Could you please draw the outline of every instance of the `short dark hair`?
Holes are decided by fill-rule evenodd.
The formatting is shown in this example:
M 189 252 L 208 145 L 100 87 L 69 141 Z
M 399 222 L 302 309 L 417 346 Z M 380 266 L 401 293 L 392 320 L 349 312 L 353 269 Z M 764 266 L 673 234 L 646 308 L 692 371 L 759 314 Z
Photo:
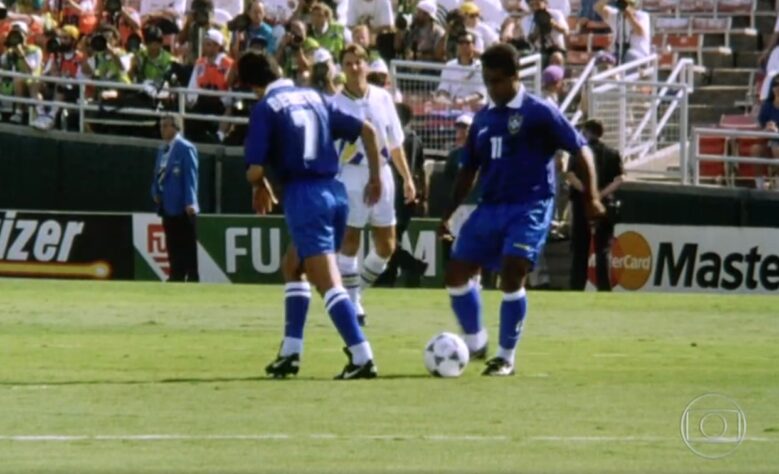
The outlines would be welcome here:
M 238 70 L 241 83 L 248 86 L 257 87 L 265 87 L 272 82 L 280 78 L 281 74 L 280 68 L 274 58 L 264 52 L 249 50 L 242 54 L 238 62 Z
M 341 52 L 339 58 L 339 63 L 342 63 L 347 53 L 348 54 L 352 54 L 356 56 L 363 61 L 368 62 L 368 54 L 366 50 L 360 45 L 355 43 L 351 43 L 344 48 Z
M 594 135 L 595 137 L 600 138 L 604 135 L 604 126 L 602 121 L 595 119 L 589 119 L 582 125 L 582 129 L 587 131 Z
M 163 43 L 163 35 L 162 31 L 157 25 L 151 25 L 146 27 L 143 31 L 143 37 L 146 44 L 153 43 Z
M 518 59 L 519 55 L 517 50 L 511 44 L 501 43 L 489 47 L 481 56 L 481 61 L 483 69 L 499 70 L 508 76 L 515 76 L 518 72 Z

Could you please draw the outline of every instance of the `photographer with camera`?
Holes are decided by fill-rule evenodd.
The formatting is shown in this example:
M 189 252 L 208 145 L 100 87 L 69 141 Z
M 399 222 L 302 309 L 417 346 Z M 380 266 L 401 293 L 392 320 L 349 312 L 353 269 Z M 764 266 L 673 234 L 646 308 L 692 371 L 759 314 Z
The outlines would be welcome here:
M 495 43 L 499 42 L 499 37 L 496 30 L 481 20 L 480 8 L 474 2 L 467 0 L 460 6 L 460 11 L 464 17 L 464 24 L 468 32 L 474 34 L 476 50 L 479 55 L 485 50 Z
M 81 75 L 81 65 L 84 55 L 76 49 L 80 33 L 74 25 L 66 25 L 56 32 L 56 36 L 52 37 L 46 44 L 48 59 L 43 71 L 43 76 L 74 79 Z M 79 87 L 72 84 L 49 84 L 44 91 L 47 98 L 60 102 L 76 103 L 79 96 Z M 46 107 L 39 105 L 37 109 L 37 117 L 31 126 L 40 130 L 49 130 L 54 126 L 60 108 L 56 106 Z
M 169 74 L 174 63 L 175 59 L 172 54 L 163 48 L 163 33 L 160 28 L 154 26 L 150 26 L 144 29 L 144 43 L 145 47 L 137 51 L 132 58 L 130 70 L 130 75 L 135 83 L 147 84 L 156 89 L 160 89 L 163 85 L 166 78 Z
M 532 14 L 525 17 L 522 21 L 522 28 L 527 36 L 527 40 L 544 58 L 544 65 L 548 64 L 548 56 L 557 51 L 565 51 L 566 43 L 566 37 L 569 31 L 567 20 L 563 13 L 558 10 L 550 8 L 547 0 L 531 0 L 529 2 Z
M 446 33 L 444 29 L 435 21 L 437 7 L 434 0 L 422 0 L 416 6 L 416 11 L 412 22 L 408 31 L 399 31 L 395 34 L 402 35 L 402 57 L 406 59 L 422 61 L 436 61 L 437 59 L 435 54 L 436 46 Z
M 233 58 L 238 58 L 242 52 L 250 49 L 253 45 L 263 44 L 263 50 L 270 54 L 275 54 L 276 50 L 276 39 L 273 33 L 273 29 L 269 24 L 265 22 L 265 7 L 261 0 L 253 0 L 248 7 L 248 11 L 237 16 L 227 24 L 228 29 L 232 32 L 232 42 L 230 50 Z
M 129 38 L 134 35 L 141 36 L 141 17 L 139 13 L 131 7 L 122 5 L 122 0 L 104 0 L 102 3 L 102 11 L 100 15 L 101 20 L 99 28 L 106 25 L 114 27 L 117 31 L 117 40 L 119 45 L 126 46 Z
M 594 9 L 609 26 L 613 34 L 612 50 L 616 56 L 618 64 L 622 64 L 649 56 L 651 52 L 651 21 L 650 16 L 647 12 L 637 9 L 635 0 L 617 0 L 611 7 L 610 0 L 599 0 Z
M 119 33 L 115 27 L 108 25 L 103 25 L 96 33 L 89 38 L 87 50 L 90 54 L 82 60 L 81 67 L 84 75 L 96 80 L 117 82 L 125 84 L 131 84 L 129 73 L 131 61 L 131 55 L 127 54 L 119 45 Z M 112 96 L 116 95 L 114 90 L 114 94 L 106 94 Z
M 287 34 L 282 38 L 276 53 L 276 60 L 282 68 L 284 72 L 284 76 L 294 81 L 299 84 L 305 81 L 307 75 L 311 68 L 311 62 L 307 56 L 305 50 L 307 39 L 307 33 L 305 25 L 301 21 L 294 20 L 289 23 Z
M 215 29 L 210 29 L 205 32 L 202 47 L 203 55 L 197 60 L 189 82 L 188 89 L 226 91 L 230 89 L 230 71 L 233 65 L 233 59 L 226 54 L 223 50 L 225 43 L 224 37 L 221 32 Z M 220 116 L 225 114 L 231 102 L 230 98 L 193 94 L 188 94 L 187 103 L 193 112 L 206 115 Z M 216 133 L 220 130 L 216 122 L 192 121 L 186 123 L 187 135 L 194 141 L 213 142 L 222 140 Z
M 203 54 L 201 48 L 205 34 L 211 28 L 219 29 L 219 27 L 214 21 L 214 4 L 213 0 L 192 0 L 191 8 L 186 17 L 182 28 L 178 35 L 177 39 L 179 44 L 184 46 L 184 53 L 182 59 L 186 65 L 193 65 Z
M 43 54 L 39 46 L 27 44 L 27 39 L 29 28 L 26 22 L 17 21 L 12 24 L 11 28 L 4 41 L 5 51 L 0 58 L 0 65 L 3 70 L 17 72 L 36 76 L 40 76 L 43 59 Z M 4 80 L 0 89 L 0 95 L 12 95 L 16 97 L 40 99 L 40 83 L 33 79 L 27 79 L 15 78 L 11 80 Z M 10 119 L 11 123 L 19 124 L 23 123 L 27 107 L 20 104 L 14 104 L 14 109 Z

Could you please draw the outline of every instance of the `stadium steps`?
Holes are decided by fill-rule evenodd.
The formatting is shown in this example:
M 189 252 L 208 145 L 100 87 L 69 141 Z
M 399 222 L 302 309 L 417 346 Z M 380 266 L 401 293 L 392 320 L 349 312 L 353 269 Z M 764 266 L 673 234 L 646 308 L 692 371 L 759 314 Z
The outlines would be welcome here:
M 749 88 L 747 82 L 739 85 L 710 85 L 697 88 L 691 96 L 690 100 L 691 104 L 704 104 L 716 107 L 728 107 L 733 108 L 736 101 L 743 100 Z

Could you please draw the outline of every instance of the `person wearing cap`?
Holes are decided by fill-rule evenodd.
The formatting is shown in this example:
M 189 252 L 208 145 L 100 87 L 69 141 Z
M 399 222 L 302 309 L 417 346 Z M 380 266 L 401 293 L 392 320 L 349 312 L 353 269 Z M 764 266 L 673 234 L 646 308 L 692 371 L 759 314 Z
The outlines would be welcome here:
M 412 23 L 402 39 L 402 46 L 403 56 L 408 59 L 423 61 L 436 61 L 435 50 L 437 43 L 445 36 L 445 31 L 435 20 L 437 8 L 436 4 L 434 0 L 422 0 L 417 4 L 415 14 Z
M 435 93 L 437 101 L 452 104 L 455 108 L 470 107 L 478 107 L 485 101 L 486 91 L 481 75 L 481 62 L 476 56 L 474 35 L 470 33 L 464 33 L 458 39 L 457 58 L 448 62 L 442 72 L 440 85 Z
M 66 25 L 56 32 L 59 43 L 58 51 L 48 51 L 49 56 L 43 71 L 44 76 L 73 79 L 79 77 L 81 73 L 81 65 L 84 55 L 76 47 L 80 34 L 78 28 L 72 25 Z M 74 103 L 78 100 L 79 94 L 78 86 L 67 84 L 50 84 L 45 93 L 47 97 L 59 102 L 69 102 Z M 47 107 L 40 105 L 36 108 L 37 116 L 31 126 L 40 130 L 48 130 L 54 126 L 59 110 L 58 106 Z
M 450 151 L 445 163 L 443 172 L 444 182 L 442 185 L 448 191 L 453 189 L 458 172 L 460 168 L 462 155 L 473 120 L 473 115 L 469 113 L 465 113 L 458 116 L 455 121 L 455 137 L 454 148 Z M 462 225 L 467 218 L 474 210 L 478 201 L 478 191 L 475 186 L 455 212 L 450 220 L 450 230 L 453 238 L 456 238 Z M 444 248 L 445 259 L 447 260 L 451 251 L 452 243 L 452 239 L 443 239 L 442 241 Z
M 332 56 L 328 50 L 323 48 L 318 48 L 313 55 L 313 64 L 309 82 L 311 87 L 326 96 L 331 97 L 337 94 L 341 89 L 336 82 L 336 77 L 337 73 Z
M 385 61 L 381 58 L 377 58 L 370 63 L 367 79 L 368 83 L 384 89 L 391 93 L 396 104 L 397 103 L 403 102 L 403 96 L 399 89 L 393 88 L 389 73 L 389 69 Z
M 243 15 L 249 20 L 245 29 L 233 32 L 232 39 L 231 53 L 234 58 L 239 57 L 242 52 L 254 46 L 263 45 L 263 50 L 271 54 L 275 54 L 277 45 L 272 26 L 265 21 L 266 17 L 266 12 L 264 4 L 261 0 L 253 0 L 249 5 L 247 13 Z
M 382 192 L 380 199 L 371 207 L 364 202 L 364 189 L 369 177 L 363 141 L 359 141 L 352 144 L 342 143 L 337 147 L 342 165 L 339 177 L 346 187 L 349 203 L 349 211 L 346 230 L 337 260 L 344 286 L 357 309 L 359 320 L 364 323 L 365 313 L 361 303 L 362 290 L 371 286 L 386 268 L 387 262 L 394 252 L 396 244 L 395 226 L 396 222 L 394 180 L 388 161 L 392 161 L 403 181 L 403 192 L 407 203 L 413 202 L 416 196 L 416 190 L 403 147 L 404 133 L 391 96 L 388 92 L 367 82 L 368 68 L 366 51 L 360 46 L 353 44 L 342 50 L 341 63 L 346 79 L 345 89 L 335 96 L 333 102 L 341 110 L 370 123 L 376 128 L 381 154 L 383 158 L 380 173 Z M 363 260 L 359 270 L 357 254 L 360 248 L 362 231 L 370 223 L 374 247 Z
M 467 30 L 475 35 L 475 44 L 477 47 L 477 52 L 480 53 L 495 43 L 499 42 L 499 38 L 496 29 L 483 22 L 481 18 L 481 10 L 477 4 L 470 0 L 466 0 L 460 7 L 460 11 L 464 17 L 464 23 Z
M 562 93 L 564 84 L 565 72 L 562 67 L 555 65 L 550 65 L 543 70 L 542 75 L 542 91 L 541 96 L 547 100 L 556 107 L 559 107 L 560 101 L 560 96 Z
M 119 40 L 119 33 L 117 29 L 110 25 L 104 25 L 91 37 L 101 36 L 105 38 L 106 48 L 104 51 L 95 51 L 89 48 L 90 55 L 83 58 L 81 65 L 82 73 L 86 76 L 96 80 L 120 82 L 126 84 L 131 83 L 129 73 L 131 58 L 118 44 Z
M 341 24 L 334 20 L 332 10 L 326 3 L 317 2 L 311 8 L 311 20 L 309 30 L 309 37 L 317 41 L 321 47 L 329 51 L 332 57 L 340 57 L 340 53 L 344 46 L 351 42 L 351 32 Z
M 651 42 L 651 18 L 648 13 L 637 8 L 635 0 L 619 0 L 616 6 L 610 6 L 611 0 L 599 0 L 595 6 L 595 10 L 609 26 L 612 32 L 612 50 L 616 57 L 618 64 L 621 64 L 650 56 L 652 47 Z
M 569 33 L 569 29 L 567 19 L 563 13 L 550 7 L 548 0 L 529 0 L 529 4 L 532 14 L 525 17 L 522 21 L 522 28 L 526 35 L 528 42 L 534 46 L 536 50 L 547 57 L 556 51 L 565 51 L 566 45 L 566 37 Z
M 28 23 L 17 21 L 12 23 L 11 29 L 5 39 L 6 48 L 0 60 L 3 70 L 17 72 L 36 76 L 40 76 L 43 60 L 43 54 L 41 48 L 35 45 L 26 44 L 29 30 Z M 11 95 L 21 98 L 31 98 L 40 99 L 39 88 L 39 83 L 31 79 L 15 78 L 11 81 L 0 84 L 0 95 Z M 10 119 L 11 123 L 21 124 L 24 119 L 24 111 L 28 108 L 20 104 L 14 104 L 14 111 Z
M 231 87 L 230 80 L 231 76 L 230 72 L 233 66 L 233 59 L 223 51 L 225 42 L 224 37 L 219 30 L 212 28 L 205 32 L 202 44 L 202 57 L 198 59 L 195 65 L 187 89 L 196 89 L 226 91 Z M 226 113 L 230 102 L 229 98 L 194 94 L 187 94 L 187 103 L 194 113 L 220 116 Z M 224 127 L 219 128 L 215 122 L 193 121 L 186 123 L 188 137 L 195 141 L 218 141 L 224 137 Z M 218 131 L 222 132 L 218 139 L 215 138 Z

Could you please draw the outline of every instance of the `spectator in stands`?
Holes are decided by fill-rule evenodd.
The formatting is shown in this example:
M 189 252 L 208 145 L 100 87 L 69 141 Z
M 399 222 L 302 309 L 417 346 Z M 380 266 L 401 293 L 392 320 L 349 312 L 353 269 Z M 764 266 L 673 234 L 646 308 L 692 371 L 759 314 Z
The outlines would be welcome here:
M 140 7 L 139 11 L 143 27 L 147 27 L 153 25 L 159 27 L 165 35 L 178 33 L 180 25 L 186 15 L 186 6 L 188 2 L 185 0 L 140 0 Z
M 337 83 L 337 73 L 333 57 L 327 49 L 321 48 L 316 50 L 313 56 L 313 64 L 310 79 L 310 86 L 326 96 L 331 97 L 338 93 L 341 89 L 341 85 Z
M 596 120 L 588 120 L 583 126 L 582 132 L 593 152 L 595 169 L 600 197 L 607 210 L 607 215 L 594 223 L 594 228 L 591 232 L 591 224 L 585 216 L 583 186 L 581 177 L 573 167 L 574 160 L 570 160 L 566 179 L 570 186 L 570 197 L 573 215 L 571 242 L 572 248 L 572 264 L 570 285 L 573 290 L 585 290 L 587 279 L 590 242 L 594 237 L 597 283 L 598 291 L 611 291 L 609 258 L 616 217 L 619 202 L 615 199 L 614 194 L 624 181 L 623 161 L 618 152 L 601 142 L 604 131 L 603 124 Z
M 84 75 L 96 80 L 120 82 L 126 84 L 130 83 L 129 71 L 131 63 L 131 57 L 119 45 L 119 33 L 115 27 L 108 25 L 103 25 L 89 40 L 89 48 L 90 55 L 85 55 L 81 64 L 81 69 Z
M 127 47 L 127 43 L 130 37 L 134 35 L 140 38 L 141 32 L 141 18 L 139 13 L 130 6 L 123 6 L 121 0 L 106 0 L 101 3 L 102 10 L 99 16 L 101 20 L 99 26 L 111 26 L 116 29 L 117 41 L 117 46 Z
M 178 42 L 181 46 L 181 55 L 183 63 L 189 65 L 193 65 L 202 55 L 201 47 L 203 43 L 201 39 L 209 29 L 220 29 L 214 18 L 214 5 L 213 0 L 192 0 L 191 8 L 186 17 L 182 28 L 178 35 Z
M 544 57 L 544 64 L 548 64 L 549 56 L 555 52 L 561 51 L 565 51 L 566 43 L 566 37 L 569 31 L 566 17 L 558 10 L 553 9 L 549 7 L 548 0 L 530 0 L 529 4 L 533 13 L 525 17 L 522 22 L 522 28 L 527 36 L 528 42 L 533 45 L 537 52 L 541 53 Z
M 403 102 L 403 97 L 401 93 L 397 88 L 393 88 L 389 73 L 389 69 L 385 61 L 381 58 L 377 58 L 370 63 L 367 78 L 368 83 L 385 89 L 392 95 L 395 103 Z
M 232 31 L 232 39 L 231 54 L 233 58 L 238 58 L 242 52 L 251 48 L 253 43 L 256 47 L 261 44 L 264 50 L 270 54 L 275 54 L 277 48 L 276 39 L 272 27 L 265 20 L 265 7 L 261 0 L 255 0 L 250 3 L 248 12 L 237 16 L 228 24 L 228 28 Z
M 367 25 L 370 29 L 372 34 L 376 35 L 382 32 L 390 30 L 394 25 L 394 14 L 391 0 L 341 0 L 348 2 L 347 20 L 346 24 L 350 29 L 360 24 Z
M 221 32 L 215 29 L 209 29 L 204 36 L 202 47 L 203 55 L 196 63 L 188 85 L 188 89 L 227 91 L 230 87 L 228 79 L 233 63 L 233 59 L 223 52 L 224 38 Z M 190 94 L 186 97 L 188 104 L 195 113 L 221 116 L 226 112 L 229 99 L 206 95 Z M 187 123 L 188 136 L 197 141 L 216 141 L 217 124 L 200 121 L 193 121 L 191 125 Z
M 171 53 L 163 48 L 163 34 L 159 27 L 154 26 L 144 29 L 144 35 L 145 47 L 138 51 L 134 56 L 131 64 L 130 75 L 134 82 L 139 83 L 148 84 L 158 89 L 161 88 L 175 61 Z
M 288 31 L 279 44 L 276 54 L 276 59 L 278 63 L 283 69 L 285 77 L 289 78 L 298 83 L 301 83 L 310 70 L 311 64 L 306 55 L 307 42 L 307 31 L 305 25 L 299 21 L 295 20 L 289 23 Z
M 78 29 L 80 28 L 87 34 L 92 32 L 97 27 L 97 20 L 95 2 L 92 0 L 66 0 L 61 3 L 62 7 L 59 12 L 60 26 L 71 25 Z
M 503 5 L 508 15 L 502 24 L 500 30 L 500 41 L 506 43 L 512 44 L 521 53 L 527 51 L 533 47 L 527 41 L 526 34 L 523 29 L 522 22 L 523 18 L 528 15 L 524 1 L 520 0 L 504 0 Z
M 435 17 L 437 8 L 434 0 L 421 0 L 416 7 L 416 13 L 408 31 L 404 31 L 401 38 L 402 44 L 402 56 L 407 59 L 423 61 L 436 61 L 435 47 L 445 35 L 445 30 L 435 21 Z M 396 34 L 401 35 L 400 31 Z
M 570 0 L 547 0 L 549 8 L 555 10 L 560 11 L 566 19 L 571 16 L 571 7 Z
M 779 159 L 779 75 L 775 75 L 768 79 L 770 91 L 766 100 L 762 101 L 758 117 L 758 122 L 763 130 L 777 134 L 777 138 L 768 140 L 765 144 L 754 144 L 751 151 L 752 156 Z M 779 180 L 775 180 L 779 173 L 775 171 L 775 167 L 769 167 L 769 176 L 774 177 L 774 181 L 772 185 L 774 189 L 779 189 Z
M 597 12 L 609 26 L 613 34 L 612 49 L 619 65 L 628 62 L 647 57 L 651 54 L 651 19 L 649 13 L 636 8 L 635 0 L 618 0 L 615 7 L 608 5 L 609 0 L 599 0 L 595 7 Z
M 43 60 L 43 52 L 38 46 L 27 44 L 29 29 L 27 22 L 17 21 L 12 24 L 11 29 L 5 39 L 5 51 L 0 58 L 0 62 L 3 70 L 17 72 L 36 76 L 40 76 Z M 14 96 L 20 98 L 29 98 L 40 99 L 39 89 L 39 83 L 29 79 L 15 78 L 9 81 L 4 81 L 0 90 L 0 95 Z M 14 104 L 10 122 L 17 124 L 23 123 L 27 106 L 19 104 Z
M 467 138 L 469 130 L 474 117 L 470 114 L 462 114 L 455 120 L 455 138 L 454 149 L 450 151 L 445 163 L 444 172 L 444 176 L 448 179 L 447 183 L 451 186 L 446 187 L 451 190 L 460 165 L 461 154 Z
M 505 0 L 464 0 L 472 2 L 479 8 L 480 16 L 481 21 L 493 31 L 498 31 L 506 18 L 507 14 L 507 10 L 504 8 L 503 1 Z
M 759 63 L 764 70 L 770 74 L 779 72 L 779 16 L 777 16 L 777 20 L 774 29 L 774 33 L 771 40 L 759 59 Z
M 50 40 L 47 45 L 48 59 L 43 71 L 44 76 L 74 79 L 81 76 L 80 66 L 84 56 L 82 52 L 76 49 L 80 33 L 76 26 L 67 25 L 57 32 L 56 41 Z M 46 89 L 47 97 L 59 102 L 66 102 L 75 103 L 79 98 L 79 87 L 72 84 L 50 84 Z M 31 125 L 40 130 L 49 130 L 54 126 L 60 108 L 56 106 L 47 107 L 37 106 L 37 118 Z
M 461 35 L 467 32 L 465 24 L 465 16 L 458 8 L 447 13 L 445 20 L 445 35 L 441 38 L 436 46 L 436 50 L 435 54 L 437 62 L 447 62 L 457 57 L 458 39 Z M 478 51 L 483 51 L 484 49 L 481 37 L 474 35 L 478 42 L 475 46 Z
M 199 212 L 198 193 L 198 149 L 191 143 L 183 138 L 180 133 L 181 127 L 177 117 L 167 116 L 160 119 L 160 133 L 164 143 L 159 149 L 157 154 L 151 191 L 152 198 L 161 217 L 166 240 L 170 264 L 169 282 L 199 282 L 197 254 L 196 218 Z
M 474 44 L 474 35 L 470 33 L 463 33 L 458 40 L 458 57 L 448 62 L 442 72 L 440 85 L 436 91 L 436 101 L 450 104 L 457 109 L 467 108 L 478 109 L 484 103 L 486 96 L 486 91 L 481 74 L 481 62 L 476 56 Z
M 561 96 L 563 92 L 565 72 L 563 68 L 557 65 L 551 65 L 546 67 L 542 73 L 542 97 L 544 98 L 556 107 L 559 107 Z
M 474 34 L 477 51 L 480 54 L 487 48 L 500 40 L 495 29 L 491 27 L 482 21 L 479 7 L 470 0 L 466 0 L 460 7 L 460 11 L 464 17 L 464 23 L 467 30 Z
M 394 167 L 392 167 L 393 176 L 395 181 L 396 239 L 398 243 L 402 243 L 404 235 L 408 229 L 411 218 L 417 216 L 422 217 L 426 216 L 426 203 L 427 189 L 424 168 L 424 147 L 421 139 L 411 125 L 413 118 L 413 112 L 407 104 L 397 103 L 396 108 L 404 133 L 403 148 L 408 161 L 408 165 L 413 177 L 417 192 L 415 201 L 407 203 L 404 196 L 403 185 L 403 179 Z M 406 287 L 418 287 L 421 279 L 429 264 L 416 258 L 401 245 L 396 245 L 394 252 L 389 260 L 385 271 L 376 282 L 376 286 L 394 286 L 400 269 L 406 277 Z
M 368 52 L 369 61 L 372 61 L 379 58 L 380 56 L 379 52 L 371 46 L 371 36 L 369 26 L 360 24 L 351 29 L 351 42 L 360 46 Z
M 311 21 L 309 31 L 309 37 L 317 41 L 321 47 L 329 51 L 333 58 L 340 57 L 340 53 L 346 44 L 351 43 L 351 33 L 342 25 L 334 20 L 332 9 L 324 3 L 315 3 L 311 8 Z
M 581 0 L 580 10 L 578 15 L 580 19 L 599 22 L 603 21 L 594 8 L 597 0 Z

